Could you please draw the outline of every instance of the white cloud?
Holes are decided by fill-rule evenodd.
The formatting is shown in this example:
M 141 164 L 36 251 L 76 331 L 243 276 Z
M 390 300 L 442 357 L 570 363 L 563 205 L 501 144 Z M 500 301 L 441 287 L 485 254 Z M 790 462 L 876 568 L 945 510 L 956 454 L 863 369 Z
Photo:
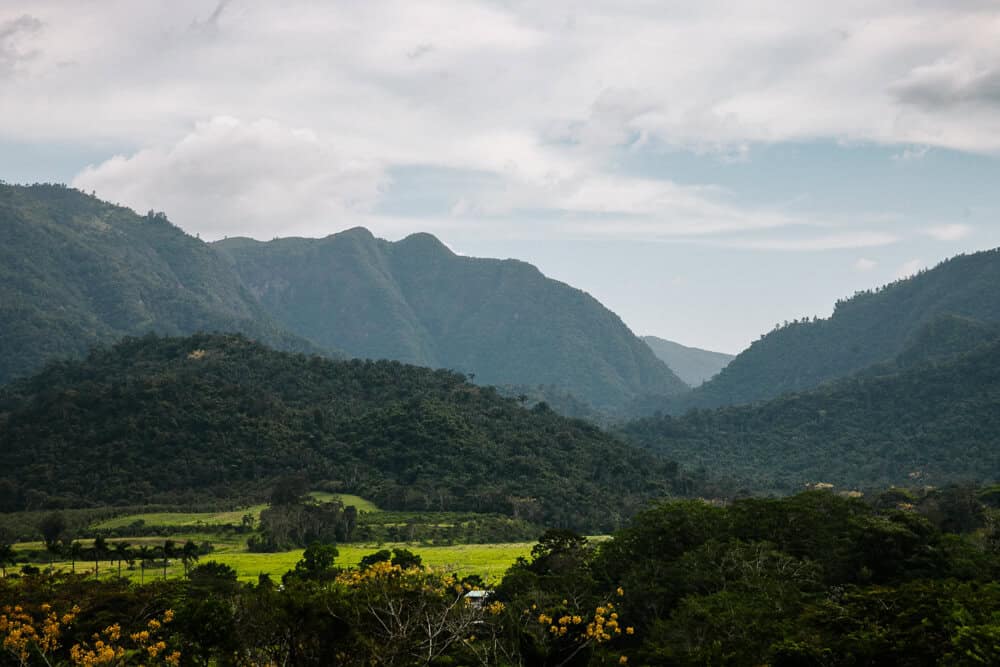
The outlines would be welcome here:
M 344 220 L 367 213 L 376 201 L 386 177 L 377 163 L 341 155 L 336 144 L 310 131 L 285 127 L 269 119 L 248 123 L 229 117 L 220 117 L 197 125 L 192 132 L 173 145 L 147 148 L 131 156 L 118 156 L 80 173 L 72 184 L 85 191 L 95 190 L 102 198 L 125 203 L 141 211 L 152 209 L 166 211 L 171 218 L 190 231 L 197 231 L 211 240 L 237 234 L 268 238 L 275 235 L 317 234 L 330 233 L 343 227 Z
M 854 269 L 859 272 L 868 272 L 876 268 L 879 264 L 875 261 L 867 258 L 859 258 L 853 265 Z
M 138 208 L 159 207 L 193 231 L 212 236 L 236 229 L 265 237 L 334 224 L 339 216 L 357 216 L 346 224 L 360 224 L 377 201 L 388 169 L 405 164 L 486 173 L 499 179 L 496 187 L 452 194 L 455 218 L 506 215 L 531 208 L 579 215 L 564 219 L 566 234 L 592 236 L 622 230 L 637 237 L 719 234 L 818 224 L 774 207 L 740 208 L 710 187 L 631 177 L 618 172 L 615 155 L 623 146 L 638 152 L 653 144 L 718 155 L 723 162 L 746 160 L 753 144 L 817 138 L 904 145 L 899 159 L 916 159 L 931 147 L 1000 152 L 1000 117 L 994 105 L 1000 49 L 1000 11 L 994 5 L 907 0 L 837 4 L 812 0 L 761 7 L 715 0 L 687 3 L 448 0 L 389 0 L 380 3 L 246 0 L 210 5 L 198 0 L 151 4 L 120 0 L 85 5 L 67 0 L 9 0 L 0 11 L 0 70 L 15 52 L 19 74 L 0 87 L 0 139 L 40 142 L 79 142 L 132 147 L 132 151 L 83 172 L 74 182 Z M 824 240 L 760 241 L 760 247 L 815 248 L 854 242 L 833 234 Z M 30 44 L 5 41 L 5 27 L 31 14 Z M 217 119 L 234 117 L 237 126 L 224 131 Z
M 937 240 L 944 241 L 956 241 L 966 238 L 973 230 L 971 226 L 964 224 L 959 224 L 949 224 L 932 227 L 924 230 L 925 234 Z

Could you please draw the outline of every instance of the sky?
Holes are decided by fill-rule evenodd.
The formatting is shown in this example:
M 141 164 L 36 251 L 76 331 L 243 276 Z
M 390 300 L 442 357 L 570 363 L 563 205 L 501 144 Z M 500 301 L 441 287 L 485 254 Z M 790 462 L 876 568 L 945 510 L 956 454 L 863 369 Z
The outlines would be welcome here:
M 179 0 L 4 0 L 0 5 L 0 178 L 10 183 L 63 182 L 140 211 L 163 210 L 176 225 L 201 238 L 323 236 L 360 225 L 391 241 L 419 231 L 434 233 L 458 254 L 522 259 L 598 298 L 637 332 L 734 354 L 784 320 L 828 315 L 837 299 L 911 274 L 955 254 L 1000 246 L 1000 4 L 994 0 L 802 0 L 749 2 L 640 0 L 282 2 Z

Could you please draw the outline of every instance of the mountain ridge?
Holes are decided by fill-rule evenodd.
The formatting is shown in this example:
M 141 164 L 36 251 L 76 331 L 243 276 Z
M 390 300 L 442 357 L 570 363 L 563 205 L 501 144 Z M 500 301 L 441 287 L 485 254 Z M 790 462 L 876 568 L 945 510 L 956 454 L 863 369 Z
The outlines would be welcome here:
M 678 415 L 688 410 L 747 404 L 770 399 L 785 393 L 801 391 L 854 374 L 872 365 L 893 361 L 905 348 L 909 339 L 925 325 L 940 316 L 951 315 L 993 325 L 1000 321 L 1000 248 L 951 257 L 933 268 L 873 290 L 858 292 L 851 298 L 839 300 L 829 318 L 796 321 L 765 334 L 738 355 L 714 378 L 686 395 L 659 404 L 659 408 Z
M 662 361 L 689 386 L 696 387 L 709 380 L 720 372 L 735 356 L 734 355 L 688 346 L 652 335 L 644 335 L 642 339 Z
M 557 386 L 601 409 L 616 410 L 636 396 L 649 394 L 666 397 L 682 393 L 688 389 L 617 316 L 584 291 L 546 277 L 537 267 L 519 260 L 461 257 L 432 235 L 418 232 L 395 242 L 379 239 L 361 227 L 317 239 L 277 239 L 266 243 L 244 239 L 218 241 L 213 245 L 232 262 L 245 285 L 256 295 L 267 312 L 292 331 L 323 344 L 334 345 L 357 357 L 386 358 L 433 367 L 443 367 L 474 375 L 478 383 L 502 385 Z M 351 310 L 364 316 L 348 320 L 338 315 Z

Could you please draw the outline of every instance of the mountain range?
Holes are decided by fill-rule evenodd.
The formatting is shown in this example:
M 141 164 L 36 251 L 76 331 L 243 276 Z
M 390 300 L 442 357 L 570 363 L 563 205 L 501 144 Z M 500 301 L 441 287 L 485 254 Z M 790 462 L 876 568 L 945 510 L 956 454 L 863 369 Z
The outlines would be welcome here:
M 320 239 L 284 238 L 264 243 L 244 238 L 223 240 L 213 245 L 231 261 L 243 284 L 254 294 L 263 308 L 291 332 L 359 358 L 387 358 L 434 368 L 447 368 L 474 375 L 476 382 L 493 385 L 552 385 L 567 391 L 599 409 L 613 411 L 638 396 L 674 397 L 688 388 L 617 316 L 585 292 L 544 276 L 536 267 L 520 261 L 474 258 L 457 255 L 430 234 L 414 234 L 395 243 L 375 238 L 368 230 L 356 228 Z
M 81 357 L 93 346 L 148 332 L 177 336 L 202 331 L 239 332 L 279 349 L 319 353 L 334 357 L 382 358 L 463 372 L 481 383 L 546 389 L 551 395 L 568 394 L 601 411 L 613 412 L 640 396 L 656 401 L 682 393 L 688 388 L 618 317 L 586 293 L 549 278 L 529 264 L 513 260 L 479 259 L 455 255 L 433 236 L 418 233 L 392 244 L 358 228 L 320 239 L 284 239 L 266 243 L 234 238 L 209 245 L 173 226 L 163 213 L 140 215 L 66 187 L 54 185 L 0 186 L 0 383 L 32 373 L 54 358 Z

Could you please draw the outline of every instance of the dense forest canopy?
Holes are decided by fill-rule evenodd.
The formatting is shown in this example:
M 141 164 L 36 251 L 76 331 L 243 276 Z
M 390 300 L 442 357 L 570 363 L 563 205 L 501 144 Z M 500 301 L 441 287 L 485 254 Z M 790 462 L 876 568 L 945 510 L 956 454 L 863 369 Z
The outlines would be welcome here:
M 389 509 L 497 511 L 550 525 L 594 530 L 613 528 L 651 499 L 693 490 L 695 483 L 673 464 L 624 443 L 588 423 L 559 416 L 542 403 L 528 410 L 517 400 L 469 383 L 462 375 L 386 361 L 334 361 L 315 356 L 277 352 L 241 337 L 203 334 L 185 338 L 132 337 L 111 348 L 94 350 L 85 360 L 55 363 L 39 374 L 0 390 L 0 489 L 5 508 L 194 501 L 208 497 L 259 497 L 276 477 L 298 473 L 372 499 Z
M 758 405 L 694 411 L 680 417 L 661 415 L 625 424 L 618 431 L 629 440 L 691 466 L 702 465 L 714 474 L 730 478 L 736 487 L 752 491 L 794 492 L 809 483 L 832 483 L 842 488 L 875 487 L 916 482 L 935 485 L 962 480 L 994 481 L 1000 479 L 1000 347 L 995 329 L 974 325 L 957 318 L 943 318 L 929 325 L 895 363 L 875 366 L 858 375 L 806 392 L 789 394 Z M 970 344 L 973 350 L 949 357 L 949 352 Z

